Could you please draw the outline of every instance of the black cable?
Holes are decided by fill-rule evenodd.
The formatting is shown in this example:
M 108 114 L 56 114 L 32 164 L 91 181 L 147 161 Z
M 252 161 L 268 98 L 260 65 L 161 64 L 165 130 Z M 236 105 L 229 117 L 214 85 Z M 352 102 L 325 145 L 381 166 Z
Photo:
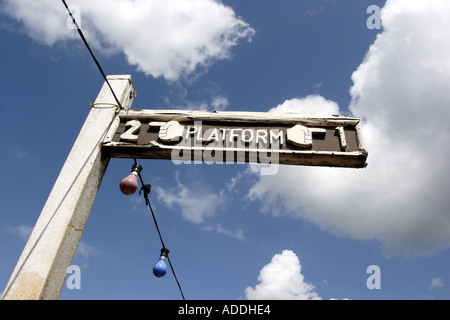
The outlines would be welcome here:
M 69 8 L 65 0 L 62 1 L 70 16 L 83 42 L 90 53 L 94 61 L 103 77 L 105 81 L 108 85 L 113 95 L 116 102 L 120 109 L 122 109 L 121 103 L 116 96 L 102 68 L 91 49 L 78 24 L 75 18 Z M 148 205 L 152 215 L 163 249 L 166 249 L 164 242 L 161 235 L 157 221 L 149 200 L 148 195 L 150 192 L 151 186 L 144 183 L 140 173 L 138 175 L 141 182 L 142 188 L 144 192 L 144 197 L 147 205 Z M 185 298 L 172 264 L 169 257 L 167 255 L 167 259 L 178 286 L 183 299 L 184 301 Z M 134 159 L 135 164 L 138 165 L 136 159 Z
M 164 243 L 155 215 L 148 196 L 151 190 L 151 186 L 148 184 L 144 184 L 144 183 L 141 175 L 139 171 L 138 175 L 142 186 L 141 191 L 143 191 L 145 201 L 149 208 L 152 215 L 153 220 L 159 236 L 163 249 L 167 249 Z M 172 264 L 168 255 L 167 254 L 167 259 L 179 289 L 179 290 L 184 301 L 185 299 L 182 289 L 175 272 Z M 135 165 L 138 166 L 137 160 L 134 158 Z
M 177 284 L 183 299 L 184 301 L 185 299 L 182 289 L 175 272 L 169 256 L 167 254 L 167 259 L 169 263 L 171 269 Z M 158 232 L 163 248 L 166 248 L 162 239 L 157 222 L 152 208 L 150 202 L 151 201 L 148 201 L 148 205 L 152 214 L 154 222 Z
M 91 55 L 105 81 L 108 85 L 119 108 L 122 109 L 121 103 L 120 102 L 116 96 L 102 68 L 91 49 L 88 43 L 83 34 L 81 29 L 78 24 L 75 18 L 69 8 L 65 0 L 62 0 L 62 1 L 68 12 L 83 42 L 87 48 Z

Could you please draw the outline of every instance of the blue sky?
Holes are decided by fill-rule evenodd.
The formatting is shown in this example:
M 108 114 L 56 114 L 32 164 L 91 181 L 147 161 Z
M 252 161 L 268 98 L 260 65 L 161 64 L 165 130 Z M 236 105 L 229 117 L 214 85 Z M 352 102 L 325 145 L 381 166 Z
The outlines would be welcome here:
M 166 160 L 140 160 L 144 182 L 153 185 L 150 199 L 186 299 L 450 299 L 450 206 L 447 177 L 450 132 L 446 120 L 450 98 L 447 86 L 450 80 L 449 3 L 445 0 L 311 0 L 307 1 L 227 0 L 218 3 L 211 0 L 179 1 L 67 1 L 78 14 L 83 30 L 106 74 L 131 74 L 138 94 L 131 108 L 154 109 L 205 109 L 209 110 L 319 113 L 327 108 L 362 118 L 369 151 L 368 167 L 364 170 L 281 166 L 277 175 L 261 176 L 253 165 L 176 165 Z M 2 127 L 0 245 L 0 288 L 4 289 L 71 147 L 104 81 L 75 30 L 68 27 L 67 16 L 61 1 L 0 1 L 1 72 L 0 123 Z M 161 279 L 153 277 L 152 268 L 158 259 L 161 246 L 152 218 L 141 195 L 122 196 L 118 184 L 134 164 L 131 159 L 111 159 L 72 264 L 81 267 L 81 289 L 63 288 L 59 299 L 181 299 L 171 272 Z M 369 5 L 381 7 L 382 29 L 368 29 Z M 366 271 L 370 265 L 379 265 L 381 289 L 368 289 L 366 282 L 370 275 Z

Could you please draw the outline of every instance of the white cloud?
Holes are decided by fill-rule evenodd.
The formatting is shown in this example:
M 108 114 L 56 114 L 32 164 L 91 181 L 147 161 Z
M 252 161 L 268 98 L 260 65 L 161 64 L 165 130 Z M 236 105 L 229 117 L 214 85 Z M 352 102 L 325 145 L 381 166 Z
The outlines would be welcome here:
M 16 150 L 16 157 L 21 160 L 26 158 L 29 157 L 28 153 L 24 150 L 21 148 L 17 147 Z
M 272 258 L 271 262 L 262 268 L 258 277 L 259 283 L 253 288 L 248 286 L 245 290 L 247 299 L 252 300 L 317 300 L 321 299 L 314 290 L 314 286 L 305 282 L 304 277 L 301 272 L 301 264 L 296 254 L 290 250 L 283 250 L 281 254 L 277 254 Z
M 207 218 L 213 216 L 217 209 L 223 204 L 224 200 L 222 194 L 217 194 L 210 190 L 207 186 L 197 182 L 193 182 L 188 186 L 182 183 L 179 178 L 178 173 L 176 173 L 175 179 L 176 177 L 177 186 L 166 190 L 160 187 L 156 187 L 157 196 L 159 201 L 172 208 L 178 209 L 185 220 L 195 223 L 202 223 Z
M 310 95 L 304 98 L 296 98 L 287 100 L 282 104 L 276 107 L 269 110 L 269 112 L 282 113 L 290 113 L 292 112 L 310 114 L 339 114 L 339 108 L 337 103 L 332 101 L 327 100 L 319 95 Z
M 240 240 L 244 240 L 244 232 L 243 230 L 239 228 L 234 231 L 226 229 L 219 223 L 218 224 L 206 226 L 201 229 L 205 231 L 215 232 L 219 234 L 223 234 Z
M 68 3 L 79 12 L 79 19 L 83 32 L 91 45 L 97 49 L 107 53 L 120 52 L 125 55 L 127 62 L 146 74 L 156 77 L 162 76 L 169 80 L 175 80 L 182 76 L 191 75 L 200 69 L 208 67 L 213 61 L 230 58 L 232 49 L 241 39 L 250 40 L 255 32 L 245 21 L 235 15 L 234 11 L 220 2 L 212 0 L 115 0 L 113 5 L 108 0 L 73 0 Z M 5 0 L 2 6 L 2 11 L 21 23 L 24 31 L 35 40 L 48 45 L 52 45 L 60 41 L 79 40 L 78 33 L 68 27 L 68 14 L 62 3 L 57 3 L 52 0 Z
M 94 253 L 98 251 L 94 248 L 95 247 L 89 245 L 82 241 L 80 241 L 77 250 L 77 254 L 79 254 L 82 258 L 87 259 Z
M 24 225 L 20 225 L 18 226 L 9 226 L 5 228 L 6 231 L 16 235 L 18 236 L 25 241 L 27 241 L 33 229 L 33 227 Z
M 95 256 L 104 255 L 101 251 L 94 247 L 82 241 L 80 241 L 78 245 L 76 253 L 72 263 L 77 264 L 78 264 L 83 268 L 87 268 L 89 265 L 89 263 L 91 256 Z
M 363 118 L 363 130 L 369 150 L 368 167 L 363 170 L 331 168 L 316 168 L 281 166 L 276 176 L 261 176 L 249 193 L 250 198 L 263 201 L 266 208 L 275 214 L 288 214 L 306 219 L 325 229 L 335 233 L 359 239 L 377 239 L 384 245 L 388 254 L 426 254 L 448 247 L 450 243 L 450 199 L 448 195 L 450 184 L 447 173 L 450 168 L 450 128 L 447 123 L 450 113 L 450 91 L 448 87 L 450 80 L 450 2 L 446 0 L 423 1 L 419 0 L 388 0 L 382 12 L 383 30 L 371 46 L 363 62 L 352 76 L 354 84 L 350 90 L 352 98 L 350 109 L 354 115 Z M 310 104 L 311 98 L 289 100 L 271 111 L 286 112 L 336 112 L 336 103 L 315 96 L 315 108 Z
M 172 109 L 195 110 L 219 111 L 224 111 L 229 105 L 228 99 L 222 95 L 216 95 L 212 97 L 211 96 L 210 101 L 202 100 L 195 101 L 191 101 L 182 97 L 176 103 L 172 103 L 169 98 L 166 98 L 166 102 Z
M 66 40 L 75 39 L 77 36 L 76 32 L 72 32 L 66 27 L 67 13 L 61 1 L 58 6 L 54 1 L 46 0 L 41 1 L 25 0 L 5 0 L 1 5 L 1 12 L 6 14 L 18 21 L 23 25 L 23 30 L 31 37 L 35 40 L 48 45 L 51 45 L 60 40 Z
M 229 106 L 229 102 L 227 98 L 225 96 L 221 95 L 217 95 L 212 98 L 211 105 L 213 109 L 213 111 L 223 111 Z
M 433 278 L 429 287 L 429 290 L 431 290 L 437 287 L 443 287 L 443 282 L 442 278 L 436 277 L 437 278 Z

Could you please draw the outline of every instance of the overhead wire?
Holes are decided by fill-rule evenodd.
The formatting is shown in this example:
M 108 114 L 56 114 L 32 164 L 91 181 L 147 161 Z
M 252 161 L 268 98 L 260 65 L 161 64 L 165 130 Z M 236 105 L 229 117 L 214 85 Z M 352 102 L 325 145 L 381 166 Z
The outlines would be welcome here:
M 62 1 L 72 20 L 83 42 L 87 48 L 105 81 L 109 87 L 111 91 L 116 102 L 120 109 L 122 109 L 122 106 L 116 95 L 103 70 L 100 64 L 96 58 L 87 41 L 81 29 L 71 11 L 65 0 L 62 0 Z
M 122 109 L 122 106 L 116 95 L 103 70 L 100 64 L 96 58 L 87 41 L 82 31 L 70 9 L 65 0 L 62 1 L 72 20 L 78 32 L 78 33 L 89 52 L 105 81 L 109 87 L 114 98 L 119 108 Z M 151 186 L 148 184 L 144 184 L 141 174 L 138 174 L 142 187 L 141 189 L 144 193 L 144 197 L 152 215 L 154 223 L 156 228 L 162 245 L 164 249 L 168 250 L 165 246 L 155 215 L 148 196 L 150 192 Z M 181 286 L 175 272 L 172 264 L 168 255 L 167 256 L 167 260 L 168 262 L 177 284 L 183 300 L 185 299 Z M 136 159 L 134 157 L 134 161 L 136 165 L 138 164 Z
M 142 185 L 141 190 L 143 191 L 146 204 L 147 204 L 152 215 L 153 220 L 159 236 L 163 249 L 167 249 L 163 240 L 155 215 L 148 196 L 152 187 L 148 184 L 144 184 L 144 183 L 143 179 L 139 171 L 138 176 Z M 168 262 L 177 284 L 181 295 L 183 299 L 184 301 L 185 299 L 181 286 L 177 277 L 170 259 L 169 255 L 167 255 L 167 258 Z M 135 165 L 138 165 L 137 160 L 134 158 Z

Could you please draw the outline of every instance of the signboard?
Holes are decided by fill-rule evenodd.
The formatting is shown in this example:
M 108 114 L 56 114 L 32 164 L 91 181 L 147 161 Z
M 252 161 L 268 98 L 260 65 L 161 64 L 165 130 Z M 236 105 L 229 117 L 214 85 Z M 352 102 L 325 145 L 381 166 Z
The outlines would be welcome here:
M 103 143 L 103 151 L 111 157 L 124 158 L 170 159 L 176 164 L 187 163 L 255 163 L 362 168 L 366 166 L 367 152 L 361 135 L 359 119 L 345 116 L 263 113 L 259 112 L 215 112 L 180 110 L 134 110 L 119 113 Z

